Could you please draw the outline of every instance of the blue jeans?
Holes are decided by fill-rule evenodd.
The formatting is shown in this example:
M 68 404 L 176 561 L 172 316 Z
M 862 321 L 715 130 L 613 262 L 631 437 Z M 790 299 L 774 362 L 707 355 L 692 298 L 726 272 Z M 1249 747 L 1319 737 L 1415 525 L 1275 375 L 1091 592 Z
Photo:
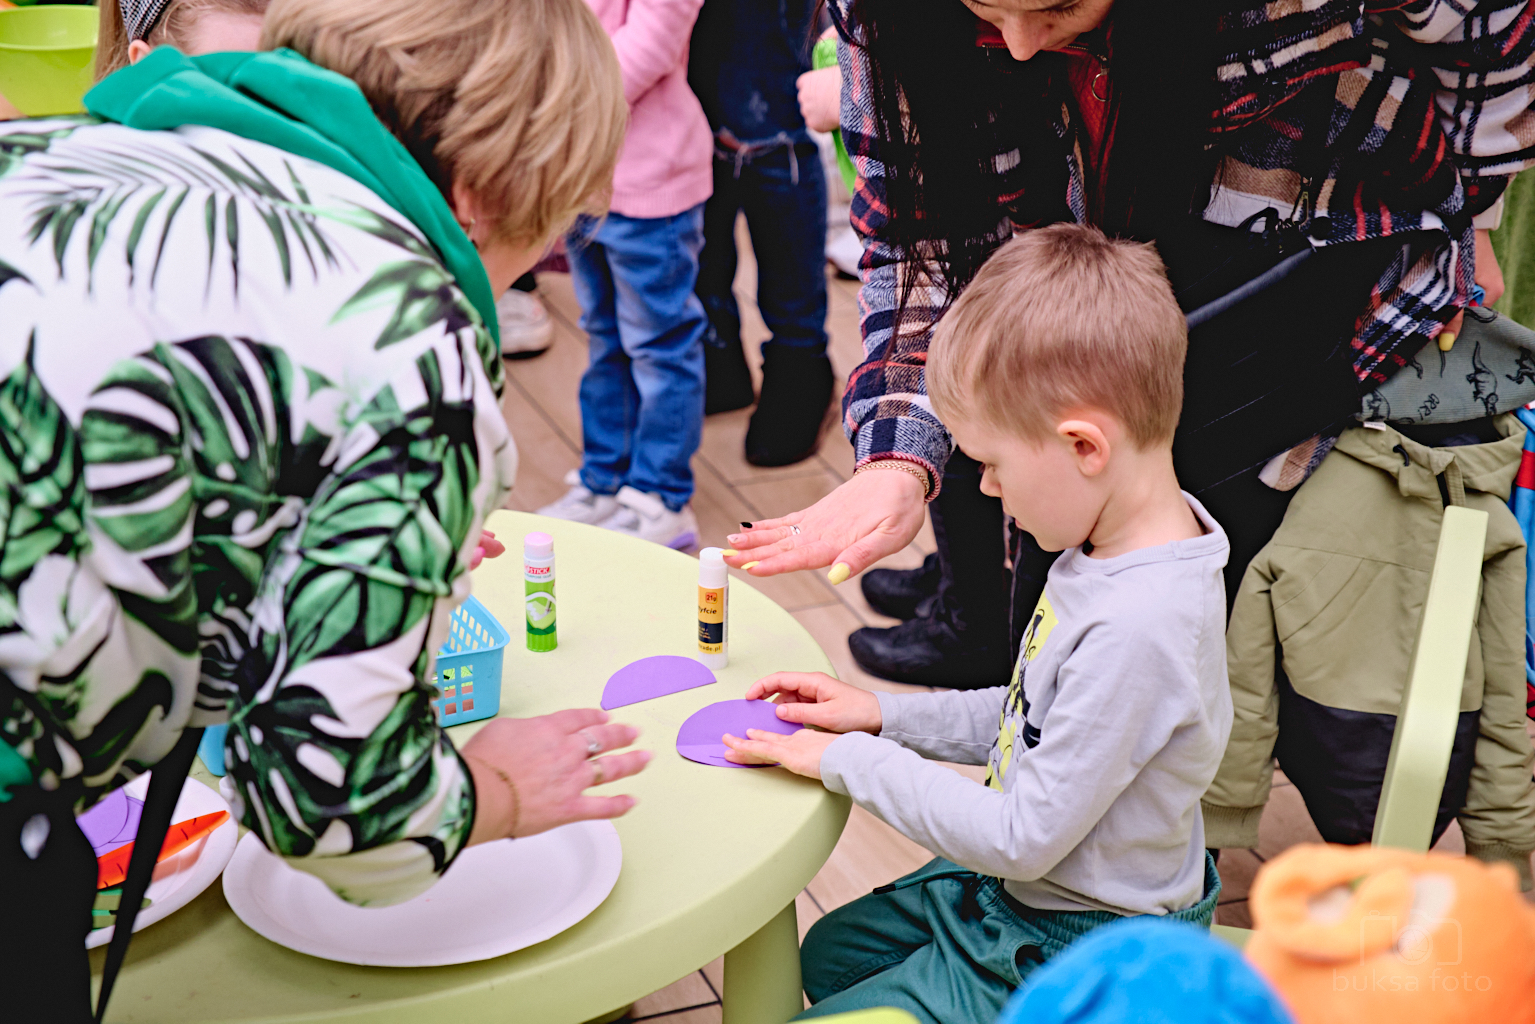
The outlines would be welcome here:
M 737 163 L 732 154 L 717 148 L 714 164 L 714 194 L 704 207 L 704 244 L 697 291 L 708 313 L 711 331 L 706 343 L 720 347 L 740 346 L 740 314 L 732 289 L 737 266 L 735 227 L 737 211 L 744 210 L 757 263 L 757 304 L 774 343 L 824 352 L 827 344 L 826 317 L 825 243 L 827 214 L 826 183 L 816 144 L 801 142 L 772 148 Z
M 690 461 L 701 440 L 704 391 L 703 338 L 708 320 L 694 292 L 702 236 L 703 204 L 673 217 L 633 218 L 610 212 L 602 221 L 581 220 L 568 237 L 568 255 L 575 292 L 582 309 L 581 326 L 589 336 L 590 360 L 579 387 L 584 451 L 581 481 L 593 493 L 611 495 L 625 485 L 659 496 L 672 512 L 683 508 L 695 490 Z

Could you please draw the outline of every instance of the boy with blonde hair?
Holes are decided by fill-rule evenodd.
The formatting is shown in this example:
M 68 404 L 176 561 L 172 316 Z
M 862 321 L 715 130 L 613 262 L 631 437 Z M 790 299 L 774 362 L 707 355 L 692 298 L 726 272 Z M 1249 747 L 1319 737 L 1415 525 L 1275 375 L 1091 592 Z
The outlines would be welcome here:
M 1035 967 L 1093 928 L 1135 914 L 1210 924 L 1220 881 L 1205 851 L 1199 801 L 1220 763 L 1232 721 L 1224 648 L 1226 537 L 1217 523 L 1177 484 L 1170 447 L 1181 404 L 1186 330 L 1160 261 L 1151 246 L 1111 240 L 1093 228 L 1060 225 L 1026 233 L 994 254 L 940 325 L 929 353 L 926 381 L 935 407 L 961 446 L 984 466 L 983 486 L 1048 550 L 1061 550 L 1024 635 L 1010 686 L 977 691 L 906 695 L 872 694 L 818 673 L 781 673 L 756 682 L 747 697 L 779 696 L 779 718 L 828 730 L 726 737 L 736 761 L 777 761 L 797 773 L 819 778 L 939 856 L 921 870 L 827 915 L 807 934 L 801 956 L 810 1017 L 867 1007 L 897 1006 L 927 1021 L 990 1020 Z M 984 786 L 925 759 L 987 765 Z

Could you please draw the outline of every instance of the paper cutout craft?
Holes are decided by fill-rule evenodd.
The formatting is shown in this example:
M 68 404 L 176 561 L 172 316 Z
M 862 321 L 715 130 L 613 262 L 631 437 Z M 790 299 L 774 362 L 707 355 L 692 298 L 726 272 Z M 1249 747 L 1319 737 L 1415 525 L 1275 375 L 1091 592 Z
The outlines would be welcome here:
M 759 700 L 729 700 L 712 704 L 695 713 L 682 724 L 677 737 L 677 751 L 685 758 L 703 764 L 732 768 L 765 767 L 770 765 L 752 765 L 738 764 L 725 759 L 727 748 L 721 739 L 725 733 L 744 738 L 748 729 L 759 729 L 787 735 L 801 730 L 805 726 L 780 720 L 776 715 L 777 703 Z
M 94 806 L 77 817 L 77 823 L 91 845 L 96 856 L 100 857 L 134 840 L 142 813 L 143 802 L 127 794 L 123 789 L 119 788 L 110 793 Z
M 600 706 L 606 711 L 666 695 L 714 683 L 717 679 L 709 669 L 691 658 L 665 655 L 644 658 L 626 665 L 611 676 L 605 687 Z
M 156 860 L 157 864 L 180 852 L 221 825 L 229 816 L 227 811 L 221 810 L 171 824 Z M 133 848 L 131 841 L 98 858 L 98 890 L 121 885 L 125 880 Z

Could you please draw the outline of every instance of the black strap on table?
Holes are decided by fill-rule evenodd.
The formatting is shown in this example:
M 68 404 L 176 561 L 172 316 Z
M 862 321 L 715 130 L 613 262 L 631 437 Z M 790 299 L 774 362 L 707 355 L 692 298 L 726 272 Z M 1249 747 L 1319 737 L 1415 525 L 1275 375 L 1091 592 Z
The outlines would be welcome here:
M 95 1014 L 96 1024 L 102 1024 L 106 1007 L 131 939 L 134 924 L 170 826 L 175 808 L 203 734 L 203 728 L 185 728 L 172 751 L 153 768 L 115 921 L 114 932 L 107 953 Z

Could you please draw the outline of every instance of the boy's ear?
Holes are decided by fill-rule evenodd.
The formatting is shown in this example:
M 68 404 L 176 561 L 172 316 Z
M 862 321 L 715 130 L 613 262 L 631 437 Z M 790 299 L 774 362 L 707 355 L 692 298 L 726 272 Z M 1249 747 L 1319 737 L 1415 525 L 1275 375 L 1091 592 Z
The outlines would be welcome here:
M 1094 477 L 1102 473 L 1107 466 L 1111 451 L 1110 443 L 1101 425 L 1081 418 L 1062 421 L 1056 428 L 1057 435 L 1070 446 L 1078 467 L 1084 476 Z

